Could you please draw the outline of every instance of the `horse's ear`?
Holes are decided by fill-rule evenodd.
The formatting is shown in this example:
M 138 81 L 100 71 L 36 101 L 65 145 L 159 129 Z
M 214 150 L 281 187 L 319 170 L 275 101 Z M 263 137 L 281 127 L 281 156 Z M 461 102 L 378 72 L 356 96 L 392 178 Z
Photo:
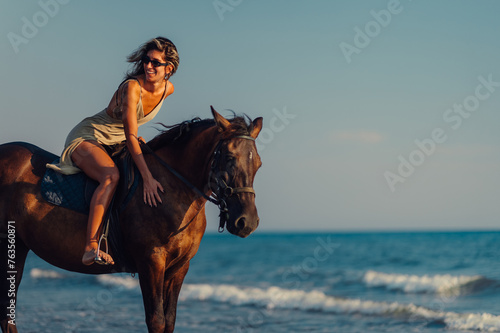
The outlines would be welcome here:
M 211 106 L 211 111 L 218 128 L 220 132 L 223 132 L 229 128 L 231 124 L 230 123 L 230 122 L 221 115 Z
M 263 118 L 261 117 L 259 117 L 253 120 L 253 128 L 250 134 L 251 137 L 255 139 L 257 137 L 261 130 L 263 125 Z

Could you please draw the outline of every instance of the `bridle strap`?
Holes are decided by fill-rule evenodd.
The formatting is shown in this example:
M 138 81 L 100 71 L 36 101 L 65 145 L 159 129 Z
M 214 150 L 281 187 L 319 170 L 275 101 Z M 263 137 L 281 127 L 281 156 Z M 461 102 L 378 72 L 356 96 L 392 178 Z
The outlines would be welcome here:
M 255 196 L 255 192 L 253 188 L 252 187 L 248 187 L 232 188 L 228 187 L 228 189 L 231 189 L 230 194 L 231 195 L 241 193 L 253 193 Z
M 212 179 L 215 181 L 216 189 L 211 188 L 215 194 L 219 202 L 218 206 L 220 211 L 220 219 L 218 231 L 221 233 L 224 231 L 225 224 L 229 217 L 229 210 L 226 201 L 229 197 L 242 193 L 250 193 L 256 195 L 255 190 L 251 187 L 242 187 L 234 188 L 230 186 L 221 178 L 217 177 L 212 177 L 218 173 L 216 169 L 221 157 L 220 152 L 221 147 L 223 139 L 217 145 L 214 151 L 214 155 L 211 164 L 212 164 L 209 177 L 209 184 L 212 185 Z M 247 135 L 239 135 L 225 140 L 236 139 L 244 139 L 248 140 L 255 141 L 255 138 Z
M 242 135 L 238 135 L 240 136 L 235 136 L 232 138 L 240 138 L 249 140 L 254 141 L 255 141 L 255 138 L 251 137 L 252 136 Z
M 180 180 L 192 190 L 207 200 L 217 205 L 219 204 L 218 200 L 208 196 L 191 183 L 184 177 L 172 167 L 157 155 L 146 143 L 140 141 L 141 145 L 141 149 L 142 147 L 146 153 L 151 154 L 158 160 L 160 164 L 164 166 L 166 168 Z
M 223 232 L 226 221 L 228 217 L 228 208 L 225 199 L 233 195 L 241 193 L 251 193 L 255 195 L 255 190 L 251 187 L 245 187 L 233 188 L 227 185 L 223 179 L 216 180 L 217 183 L 221 182 L 224 186 L 222 189 L 222 193 L 220 193 L 221 188 L 219 184 L 216 192 L 209 185 L 209 187 L 215 194 L 218 198 L 214 198 L 205 194 L 162 159 L 144 142 L 140 141 L 141 147 L 146 153 L 151 154 L 158 160 L 158 162 L 166 168 L 175 176 L 192 190 L 207 200 L 218 206 L 220 211 L 220 222 L 218 231 Z M 255 138 L 247 135 L 239 135 L 225 140 L 229 140 L 235 138 L 250 140 L 255 142 Z M 221 144 L 222 139 L 213 153 L 218 155 Z M 212 159 L 212 169 L 215 167 Z M 210 185 L 210 178 L 209 183 Z

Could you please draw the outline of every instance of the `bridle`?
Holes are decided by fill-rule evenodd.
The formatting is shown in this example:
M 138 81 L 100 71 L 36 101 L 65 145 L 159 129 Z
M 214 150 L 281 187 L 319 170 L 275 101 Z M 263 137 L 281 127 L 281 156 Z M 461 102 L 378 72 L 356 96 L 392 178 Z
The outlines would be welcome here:
M 220 169 L 220 164 L 222 160 L 222 155 L 221 150 L 223 142 L 229 140 L 238 138 L 255 141 L 254 137 L 243 135 L 231 137 L 230 139 L 220 140 L 213 154 L 209 176 L 209 189 L 212 190 L 212 194 L 216 202 L 209 200 L 218 206 L 220 211 L 220 221 L 218 230 L 220 233 L 224 231 L 224 227 L 229 217 L 229 211 L 226 200 L 232 196 L 241 193 L 251 193 L 255 195 L 255 190 L 251 187 L 240 187 L 234 188 L 228 185 L 224 179 L 219 175 L 222 173 Z M 213 179 L 216 187 L 212 187 L 211 179 Z
M 151 154 L 165 167 L 181 181 L 195 192 L 207 200 L 218 206 L 220 213 L 219 215 L 220 219 L 218 230 L 221 234 L 224 230 L 225 225 L 229 217 L 229 211 L 226 200 L 232 196 L 242 193 L 253 193 L 255 196 L 255 190 L 251 187 L 240 187 L 234 188 L 228 185 L 225 180 L 221 177 L 220 163 L 222 162 L 222 142 L 234 139 L 244 139 L 254 141 L 256 140 L 252 137 L 247 135 L 240 135 L 229 138 L 219 140 L 211 159 L 211 168 L 209 174 L 208 187 L 212 192 L 210 196 L 208 196 L 200 190 L 161 158 L 145 143 L 141 141 L 141 148 L 147 153 Z M 212 179 L 214 182 L 215 188 L 212 187 Z

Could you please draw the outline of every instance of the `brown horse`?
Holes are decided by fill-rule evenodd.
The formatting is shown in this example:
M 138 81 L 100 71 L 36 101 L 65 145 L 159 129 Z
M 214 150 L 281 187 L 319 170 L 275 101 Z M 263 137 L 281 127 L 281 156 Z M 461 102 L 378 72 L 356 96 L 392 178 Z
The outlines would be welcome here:
M 212 195 L 216 198 L 227 224 L 227 231 L 244 238 L 256 229 L 259 222 L 252 185 L 255 175 L 261 163 L 254 141 L 262 128 L 262 117 L 248 123 L 244 117 L 235 117 L 229 120 L 220 115 L 212 108 L 213 119 L 186 122 L 169 128 L 147 144 L 157 154 L 145 154 L 146 161 L 155 178 L 163 185 L 165 192 L 161 194 L 163 203 L 157 207 L 150 207 L 143 203 L 141 185 L 119 218 L 125 247 L 137 269 L 144 303 L 146 322 L 149 332 L 173 332 L 176 315 L 177 299 L 191 259 L 196 254 L 206 226 L 205 205 L 208 196 Z M 103 274 L 124 271 L 120 266 L 83 265 L 81 259 L 85 243 L 87 216 L 45 202 L 40 195 L 40 183 L 45 171 L 45 164 L 53 161 L 53 155 L 33 145 L 11 143 L 0 145 L 0 243 L 2 255 L 0 259 L 0 321 L 2 332 L 16 332 L 14 307 L 26 257 L 30 250 L 51 264 L 66 270 L 90 274 Z M 164 166 L 165 161 L 175 170 L 198 190 L 193 190 Z

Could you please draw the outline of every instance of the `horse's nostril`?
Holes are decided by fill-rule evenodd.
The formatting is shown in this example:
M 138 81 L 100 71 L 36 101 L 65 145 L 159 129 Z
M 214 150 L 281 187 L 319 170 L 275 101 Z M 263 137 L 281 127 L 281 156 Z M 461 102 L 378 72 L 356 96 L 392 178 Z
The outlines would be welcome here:
M 246 224 L 246 219 L 244 217 L 240 218 L 236 223 L 236 226 L 238 230 L 243 230 L 245 228 Z

